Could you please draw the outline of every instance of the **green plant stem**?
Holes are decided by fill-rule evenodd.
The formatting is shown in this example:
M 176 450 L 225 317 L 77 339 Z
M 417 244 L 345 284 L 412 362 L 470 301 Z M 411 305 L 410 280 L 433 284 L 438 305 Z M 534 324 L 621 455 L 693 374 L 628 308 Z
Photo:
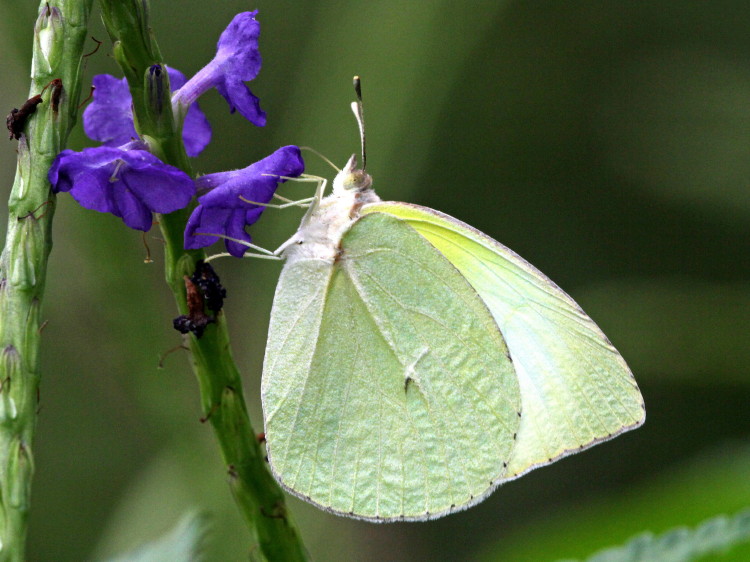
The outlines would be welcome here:
M 0 560 L 23 560 L 33 472 L 33 442 L 36 422 L 39 385 L 40 309 L 45 284 L 47 261 L 51 248 L 51 228 L 56 202 L 46 175 L 54 158 L 64 147 L 77 115 L 81 84 L 82 56 L 92 0 L 42 0 L 35 29 L 30 97 L 38 94 L 54 79 L 61 79 L 62 88 L 58 108 L 53 107 L 54 84 L 46 89 L 42 102 L 25 125 L 25 133 L 19 140 L 17 170 L 9 201 L 9 217 L 5 247 L 0 258 L 0 345 L 2 349 L 0 374 Z
M 185 337 L 191 353 L 193 368 L 199 383 L 204 421 L 212 425 L 229 475 L 233 495 L 257 543 L 254 554 L 268 560 L 292 561 L 308 559 L 296 527 L 285 507 L 284 495 L 269 471 L 261 448 L 249 420 L 243 394 L 241 377 L 231 355 L 228 333 L 224 315 L 220 313 L 215 324 L 209 325 L 200 339 L 191 334 Z M 100 0 L 105 25 L 110 36 L 115 42 L 114 54 L 129 82 L 138 132 L 149 139 L 152 148 L 162 160 L 192 175 L 191 167 L 184 150 L 179 131 L 172 118 L 171 107 L 168 99 L 158 103 L 148 103 L 148 92 L 159 89 L 145 87 L 150 67 L 163 61 L 148 23 L 148 3 L 141 0 Z M 175 297 L 180 314 L 187 314 L 186 292 L 183 278 L 192 274 L 198 260 L 206 258 L 203 251 L 187 251 L 183 249 L 183 235 L 188 216 L 187 209 L 159 217 L 159 223 L 165 242 L 165 270 L 166 280 Z M 168 112 L 156 113 L 158 107 L 168 108 Z

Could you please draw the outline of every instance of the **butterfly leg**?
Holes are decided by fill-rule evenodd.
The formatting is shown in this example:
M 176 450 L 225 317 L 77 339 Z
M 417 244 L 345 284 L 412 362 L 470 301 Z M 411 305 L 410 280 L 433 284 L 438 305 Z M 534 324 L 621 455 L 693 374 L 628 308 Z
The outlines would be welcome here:
M 255 253 L 247 253 L 243 255 L 243 257 L 264 259 L 277 260 L 281 259 L 274 252 L 253 244 L 249 242 L 221 234 L 203 233 L 196 233 L 196 235 L 215 236 L 226 240 L 230 240 L 236 242 L 256 251 Z M 212 255 L 206 258 L 204 262 L 208 263 L 217 258 L 230 256 L 231 254 L 225 252 Z
M 275 204 L 264 202 L 254 201 L 240 196 L 240 200 L 247 203 L 270 208 L 282 209 L 295 206 L 306 207 L 314 200 L 314 196 L 297 200 L 289 199 L 278 194 L 274 193 L 273 197 L 284 202 L 284 204 Z M 281 176 L 274 174 L 263 174 L 261 175 L 271 176 L 280 180 L 284 180 L 302 182 L 313 182 L 319 185 L 325 179 L 315 176 L 304 174 L 300 177 L 293 177 Z
M 240 196 L 240 199 L 244 202 L 268 208 L 283 209 L 295 206 L 306 207 L 315 199 L 311 197 L 299 200 L 291 200 L 274 193 L 274 197 L 285 202 L 284 204 L 278 204 L 264 203 L 250 200 Z

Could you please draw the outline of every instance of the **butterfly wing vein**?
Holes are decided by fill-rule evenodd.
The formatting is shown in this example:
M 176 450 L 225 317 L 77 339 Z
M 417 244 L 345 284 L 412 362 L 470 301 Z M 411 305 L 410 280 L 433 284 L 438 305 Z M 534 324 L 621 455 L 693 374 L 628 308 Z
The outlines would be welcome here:
M 476 503 L 505 475 L 519 425 L 520 397 L 517 379 L 501 335 L 489 310 L 459 272 L 429 243 L 404 222 L 384 214 L 373 214 L 358 220 L 341 241 L 342 257 L 334 264 L 305 259 L 286 266 L 276 293 L 262 386 L 269 460 L 276 477 L 292 492 L 329 510 L 372 520 L 423 519 Z
M 380 203 L 366 206 L 363 212 L 388 213 L 408 223 L 449 260 L 471 284 L 490 310 L 505 339 L 515 366 L 521 390 L 523 415 L 515 448 L 506 479 L 512 479 L 530 470 L 639 426 L 646 417 L 642 397 L 626 363 L 599 328 L 569 296 L 543 274 L 508 248 L 460 221 L 431 209 L 403 203 Z

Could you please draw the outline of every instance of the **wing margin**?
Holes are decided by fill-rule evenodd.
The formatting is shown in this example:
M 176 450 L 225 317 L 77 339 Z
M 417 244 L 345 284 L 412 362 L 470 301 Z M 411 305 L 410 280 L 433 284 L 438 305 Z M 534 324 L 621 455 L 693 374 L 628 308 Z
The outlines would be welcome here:
M 283 273 L 276 296 L 284 303 L 277 309 L 275 300 L 262 387 L 269 459 L 274 474 L 288 491 L 329 511 L 372 521 L 417 520 L 431 519 L 478 503 L 494 489 L 505 473 L 519 423 L 520 397 L 514 372 L 499 330 L 486 307 L 454 267 L 409 226 L 385 214 L 359 219 L 342 240 L 342 258 L 329 269 L 300 260 Z M 301 347 L 299 357 L 286 361 L 302 365 L 282 374 L 279 370 L 290 367 L 278 356 L 291 353 L 282 344 L 282 324 L 300 333 L 307 325 L 291 318 L 306 307 L 289 304 L 290 288 L 312 278 L 325 286 L 312 300 L 319 323 L 309 357 Z M 495 373 L 490 396 L 496 401 L 510 400 L 509 405 L 494 405 L 508 419 L 505 425 L 493 423 L 480 430 L 475 421 L 487 418 L 485 406 L 461 409 L 464 386 L 449 378 L 450 372 L 463 373 L 483 369 Z M 461 345 L 450 346 L 450 329 L 466 336 L 480 330 L 483 352 L 461 351 Z M 364 462 L 363 442 L 376 444 L 380 459 L 375 470 Z M 434 282 L 447 276 L 466 302 L 458 302 Z M 440 447 L 448 475 L 437 473 L 431 462 L 412 462 L 412 458 L 436 459 Z M 485 327 L 463 325 L 453 328 L 451 316 L 475 308 L 468 321 Z M 388 424 L 363 428 L 356 416 L 372 419 L 387 416 Z M 413 507 L 421 501 L 419 479 L 429 479 L 425 501 L 422 510 Z M 279 382 L 296 388 L 283 394 L 270 395 Z M 297 465 L 284 465 L 296 455 L 306 457 Z M 466 486 L 466 493 L 451 493 L 449 486 Z M 288 425 L 278 433 L 273 426 L 280 420 Z M 312 420 L 310 428 L 301 427 L 297 419 Z M 374 493 L 361 483 L 376 481 Z M 336 384 L 343 372 L 352 372 L 348 379 Z M 410 421 L 401 428 L 399 415 Z M 307 269 L 322 270 L 317 277 Z M 425 296 L 423 283 L 432 290 Z M 418 336 L 427 329 L 430 336 Z
M 573 299 L 540 271 L 513 251 L 469 225 L 438 211 L 412 204 L 395 202 L 380 202 L 364 206 L 362 213 L 387 213 L 407 223 L 434 245 L 469 281 L 491 311 L 507 343 L 519 377 L 524 414 L 519 431 L 518 442 L 505 480 L 515 479 L 533 469 L 580 451 L 642 425 L 645 419 L 645 406 L 635 380 L 626 363 L 604 334 Z

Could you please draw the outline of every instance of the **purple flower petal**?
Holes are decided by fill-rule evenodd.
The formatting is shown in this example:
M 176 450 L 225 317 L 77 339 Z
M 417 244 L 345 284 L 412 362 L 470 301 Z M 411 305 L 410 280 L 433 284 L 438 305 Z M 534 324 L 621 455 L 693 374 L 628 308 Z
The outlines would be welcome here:
M 133 125 L 132 98 L 125 78 L 119 79 L 107 74 L 94 76 L 93 83 L 95 88 L 92 101 L 85 110 L 83 115 L 84 129 L 89 138 L 101 142 L 106 146 L 118 147 L 139 136 Z M 211 138 L 211 126 L 196 102 L 189 107 L 183 126 L 182 136 L 188 156 L 195 157 L 207 146 Z M 167 67 L 171 87 L 174 92 L 184 85 L 186 78 L 179 70 Z
M 291 145 L 281 148 L 265 158 L 243 169 L 204 175 L 196 180 L 200 203 L 212 207 L 240 207 L 247 209 L 249 205 L 240 198 L 263 203 L 270 201 L 278 184 L 286 180 L 279 180 L 278 176 L 296 177 L 304 171 L 304 164 L 298 147 Z
M 265 207 L 248 203 L 241 198 L 266 204 L 271 199 L 278 185 L 286 181 L 278 176 L 293 177 L 299 176 L 304 170 L 304 164 L 298 146 L 287 146 L 281 148 L 266 158 L 243 169 L 206 175 L 195 181 L 200 193 L 198 207 L 193 211 L 185 231 L 185 249 L 195 249 L 209 246 L 218 240 L 218 236 L 225 236 L 251 242 L 251 237 L 244 229 L 259 219 Z M 229 253 L 240 258 L 248 248 L 244 245 L 225 239 L 225 244 Z
M 212 133 L 211 127 L 205 115 L 196 101 L 189 108 L 184 120 L 183 125 L 182 137 L 185 146 L 186 152 L 189 157 L 197 157 L 209 143 L 211 139 Z M 170 87 L 173 92 L 181 88 L 185 84 L 186 79 L 183 73 L 178 70 L 171 67 L 167 67 L 170 80 Z
M 245 210 L 238 208 L 230 208 L 198 206 L 193 212 L 187 224 L 185 234 L 185 249 L 196 249 L 209 246 L 218 241 L 220 236 L 225 236 L 251 242 L 251 237 L 245 230 Z M 229 253 L 236 257 L 241 257 L 248 248 L 240 243 L 225 239 L 225 245 Z
M 66 150 L 58 154 L 47 175 L 55 192 L 69 192 L 80 205 L 89 209 L 113 214 L 121 218 L 129 228 L 146 231 L 150 229 L 152 222 L 151 212 L 168 213 L 186 207 L 195 193 L 195 185 L 191 178 L 180 170 L 164 163 L 145 150 L 125 150 L 103 146 L 85 149 L 81 152 Z
M 94 89 L 93 100 L 86 108 L 83 115 L 84 130 L 87 136 L 108 146 L 117 147 L 138 136 L 133 124 L 132 101 L 126 78 L 118 79 L 108 74 L 94 75 L 93 82 Z
M 251 242 L 252 238 L 245 230 L 246 222 L 245 212 L 241 209 L 234 209 L 227 224 L 227 235 L 231 238 Z M 228 252 L 235 257 L 242 257 L 249 247 L 234 240 L 225 240 L 225 246 Z
M 257 10 L 252 12 L 245 12 L 237 14 L 222 33 L 217 44 L 217 53 L 215 59 L 223 65 L 227 72 L 231 72 L 238 80 L 247 81 L 253 80 L 259 72 L 261 67 L 261 58 L 258 47 L 258 40 L 260 33 L 260 24 L 255 18 L 258 12 Z
M 189 107 L 183 123 L 183 127 L 182 136 L 186 152 L 189 157 L 197 157 L 209 143 L 212 136 L 212 130 L 208 120 L 200 108 L 197 101 Z
M 225 99 L 230 107 L 230 113 L 237 111 L 250 122 L 257 126 L 261 127 L 266 125 L 266 114 L 260 107 L 260 101 L 242 81 L 233 79 L 230 75 L 223 75 L 223 81 L 216 83 L 217 90 Z
M 264 126 L 266 122 L 266 114 L 260 108 L 259 100 L 244 83 L 255 78 L 261 69 L 261 58 L 258 47 L 258 39 L 260 31 L 260 24 L 255 18 L 258 11 L 239 13 L 222 33 L 218 42 L 216 56 L 187 83 L 173 95 L 173 105 L 187 106 L 210 88 L 215 87 L 228 103 L 232 114 L 236 109 L 247 119 L 258 126 Z

